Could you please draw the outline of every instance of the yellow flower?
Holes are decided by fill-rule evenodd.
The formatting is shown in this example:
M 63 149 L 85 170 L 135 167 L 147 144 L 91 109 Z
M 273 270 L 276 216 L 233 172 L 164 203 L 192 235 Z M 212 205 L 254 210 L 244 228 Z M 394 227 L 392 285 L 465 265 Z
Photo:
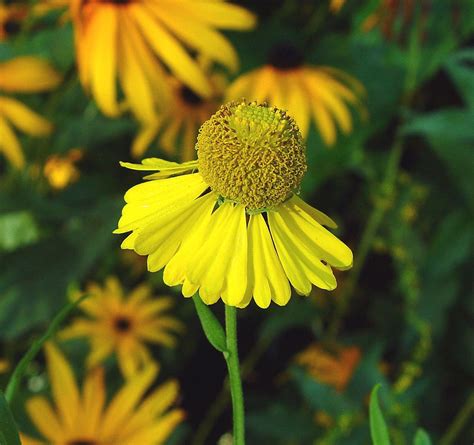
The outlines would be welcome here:
M 151 359 L 146 342 L 161 344 L 168 347 L 173 347 L 176 341 L 170 331 L 182 331 L 183 325 L 176 319 L 162 313 L 173 305 L 170 297 L 151 298 L 151 290 L 147 285 L 143 284 L 134 289 L 126 298 L 120 284 L 116 278 L 112 277 L 107 279 L 104 288 L 92 283 L 86 290 L 92 295 L 81 303 L 80 308 L 87 314 L 87 318 L 79 318 L 74 321 L 71 326 L 62 331 L 61 337 L 65 339 L 81 337 L 87 337 L 91 344 L 91 351 L 87 361 L 89 367 L 95 367 L 111 354 L 115 352 L 122 372 L 126 376 L 131 376 L 146 365 Z
M 106 400 L 106 392 L 103 369 L 97 368 L 88 372 L 80 391 L 70 365 L 60 351 L 50 343 L 45 349 L 54 406 L 43 396 L 35 396 L 26 401 L 26 409 L 32 422 L 44 439 L 37 440 L 22 434 L 22 445 L 40 445 L 44 444 L 65 445 L 153 445 L 163 444 L 184 417 L 182 410 L 168 408 L 176 401 L 179 389 L 177 383 L 172 380 L 163 384 L 143 400 L 144 395 L 156 377 L 158 370 L 156 366 L 151 364 L 133 378 L 126 382 L 107 405 Z
M 15 167 L 22 168 L 25 162 L 23 153 L 19 142 L 11 126 L 14 126 L 32 136 L 41 136 L 49 134 L 52 130 L 52 125 L 46 120 L 28 108 L 16 99 L 0 96 L 0 150 Z M 61 77 L 47 62 L 34 57 L 22 56 L 0 64 L 0 91 L 11 93 L 33 93 L 52 89 L 60 83 Z
M 334 13 L 338 13 L 342 8 L 344 5 L 346 1 L 347 0 L 330 0 L 330 4 L 329 7 L 330 11 Z
M 236 69 L 238 64 L 237 55 L 230 42 L 215 29 L 250 29 L 255 23 L 255 17 L 245 9 L 224 1 L 206 0 L 126 0 L 117 1 L 71 0 L 71 8 L 75 29 L 75 37 L 80 78 L 85 88 L 90 91 L 104 113 L 111 116 L 117 116 L 121 110 L 117 100 L 116 81 L 117 75 L 128 105 L 140 121 L 153 122 L 159 104 L 162 109 L 167 87 L 162 62 L 178 79 L 204 97 L 211 97 L 212 90 L 208 80 L 196 61 L 184 48 L 189 48 L 232 69 Z
M 359 348 L 355 346 L 349 347 L 343 347 L 334 352 L 330 352 L 325 349 L 319 344 L 313 344 L 305 350 L 298 354 L 295 358 L 296 363 L 303 366 L 314 379 L 322 383 L 332 386 L 339 391 L 343 391 L 349 382 L 360 360 L 361 352 Z
M 227 100 L 247 97 L 252 100 L 267 101 L 272 105 L 285 110 L 295 119 L 303 136 L 307 138 L 311 117 L 318 129 L 324 142 L 330 146 L 334 144 L 337 138 L 336 124 L 346 135 L 352 131 L 352 118 L 348 104 L 361 108 L 360 98 L 365 92 L 364 87 L 353 77 L 341 70 L 329 67 L 305 65 L 302 53 L 295 46 L 288 44 L 279 44 L 273 48 L 270 54 L 268 63 L 262 67 L 242 75 L 231 84 L 227 92 Z
M 297 196 L 296 192 L 306 168 L 305 147 L 300 133 L 293 119 L 282 110 L 243 101 L 225 105 L 201 127 L 197 143 L 198 160 L 180 164 L 154 158 L 146 159 L 140 165 L 123 163 L 126 168 L 156 172 L 146 177 L 149 181 L 135 186 L 125 194 L 126 203 L 116 233 L 133 232 L 122 242 L 122 248 L 131 249 L 142 255 L 148 255 L 148 269 L 153 272 L 164 268 L 164 280 L 169 286 L 182 285 L 183 296 L 190 297 L 198 291 L 205 304 L 214 304 L 220 297 L 227 305 L 245 307 L 253 297 L 260 307 L 267 308 L 272 300 L 281 306 L 287 304 L 291 293 L 289 281 L 299 294 L 308 295 L 313 285 L 330 290 L 337 286 L 331 267 L 346 269 L 352 266 L 352 251 L 321 225 L 337 227 L 329 217 L 308 205 Z
M 82 150 L 78 149 L 72 149 L 65 156 L 55 155 L 49 156 L 45 163 L 43 170 L 44 175 L 47 179 L 52 188 L 59 190 L 63 189 L 72 183 L 78 180 L 80 175 L 79 171 L 75 165 L 75 163 L 81 159 L 83 155 Z
M 137 158 L 141 157 L 160 130 L 159 146 L 172 156 L 178 155 L 182 161 L 188 161 L 195 158 L 194 144 L 200 127 L 217 109 L 221 102 L 226 82 L 224 78 L 217 74 L 211 74 L 209 78 L 212 89 L 212 96 L 207 98 L 200 95 L 181 82 L 174 78 L 169 79 L 172 93 L 170 102 L 164 112 L 153 122 L 144 126 L 135 139 L 132 148 L 132 155 Z M 208 62 L 201 59 L 199 64 L 208 74 L 210 66 Z
M 10 363 L 8 360 L 4 359 L 0 359 L 0 374 L 7 372 L 10 368 Z
M 5 40 L 10 37 L 18 33 L 21 29 L 21 24 L 27 15 L 27 9 L 25 5 L 16 5 L 18 4 L 6 5 L 0 4 L 0 42 Z

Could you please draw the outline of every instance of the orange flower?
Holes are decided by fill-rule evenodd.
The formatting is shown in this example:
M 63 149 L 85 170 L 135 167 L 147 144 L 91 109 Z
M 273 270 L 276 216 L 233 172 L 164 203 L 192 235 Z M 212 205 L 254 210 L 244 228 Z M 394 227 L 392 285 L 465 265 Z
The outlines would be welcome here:
M 316 380 L 322 383 L 332 386 L 338 391 L 343 391 L 349 382 L 361 358 L 361 352 L 359 348 L 355 346 L 339 348 L 336 352 L 330 352 L 318 344 L 313 344 L 297 355 L 295 358 L 296 363 L 304 367 L 311 376 Z

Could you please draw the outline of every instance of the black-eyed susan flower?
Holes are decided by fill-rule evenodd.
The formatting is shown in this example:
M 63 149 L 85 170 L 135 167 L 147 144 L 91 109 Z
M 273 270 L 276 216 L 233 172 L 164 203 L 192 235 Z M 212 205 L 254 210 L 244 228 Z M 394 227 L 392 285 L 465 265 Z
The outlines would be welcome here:
M 169 409 L 177 398 L 179 389 L 177 382 L 171 380 L 161 385 L 145 398 L 144 397 L 156 377 L 158 370 L 157 365 L 151 364 L 124 384 L 107 404 L 103 368 L 96 368 L 88 372 L 80 390 L 71 367 L 61 352 L 54 346 L 50 344 L 45 347 L 48 371 L 54 405 L 44 396 L 35 396 L 26 401 L 26 411 L 42 439 L 22 435 L 22 445 L 41 445 L 45 444 L 64 445 L 135 445 L 139 444 L 154 445 L 162 445 L 185 416 L 180 409 Z
M 196 146 L 198 160 L 180 164 L 153 158 L 144 160 L 141 165 L 123 163 L 127 168 L 155 172 L 146 177 L 149 181 L 131 188 L 125 195 L 126 203 L 116 233 L 132 233 L 122 242 L 122 248 L 131 249 L 142 255 L 148 255 L 148 269 L 153 272 L 164 268 L 164 280 L 169 286 L 182 285 L 182 294 L 188 298 L 198 292 L 205 303 L 212 304 L 221 298 L 229 306 L 246 307 L 252 298 L 262 308 L 268 307 L 271 301 L 284 306 L 289 300 L 291 292 L 290 283 L 299 294 L 308 295 L 313 285 L 330 290 L 337 286 L 331 267 L 346 269 L 352 266 L 352 251 L 322 225 L 337 227 L 332 219 L 305 203 L 296 193 L 306 169 L 305 145 L 295 121 L 283 111 L 263 104 L 249 103 L 245 100 L 224 105 L 201 127 Z
M 25 19 L 28 13 L 26 5 L 22 4 L 14 4 L 8 5 L 0 4 L 0 42 L 5 40 L 15 35 L 20 32 L 23 20 Z
M 166 85 L 163 64 L 182 82 L 202 96 L 211 97 L 212 89 L 205 74 L 196 61 L 185 48 L 189 48 L 231 69 L 236 69 L 238 62 L 237 54 L 230 43 L 217 29 L 245 30 L 254 26 L 255 17 L 246 10 L 225 1 L 205 0 L 122 0 L 110 1 L 88 0 L 71 0 L 71 8 L 75 29 L 75 37 L 80 78 L 85 88 L 90 91 L 104 113 L 115 117 L 120 111 L 116 88 L 117 75 L 127 104 L 141 121 L 154 122 L 157 105 L 163 104 L 166 96 Z
M 243 97 L 258 101 L 268 101 L 270 105 L 286 110 L 294 118 L 300 129 L 303 137 L 307 137 L 311 118 L 312 118 L 324 142 L 329 146 L 333 145 L 337 138 L 337 127 L 347 134 L 352 131 L 353 123 L 349 105 L 361 108 L 360 98 L 365 92 L 364 87 L 353 77 L 341 70 L 325 66 L 313 66 L 305 64 L 303 54 L 293 45 L 284 43 L 276 45 L 271 51 L 266 65 L 238 77 L 229 87 L 227 91 L 227 99 L 231 100 Z
M 343 391 L 349 382 L 361 358 L 361 351 L 357 346 L 339 347 L 335 350 L 329 351 L 319 344 L 314 343 L 295 357 L 295 362 L 305 368 L 310 375 L 316 380 L 322 383 L 332 386 L 339 391 Z
M 149 286 L 142 284 L 125 296 L 118 280 L 114 276 L 107 279 L 104 288 L 92 283 L 87 290 L 91 297 L 82 302 L 80 307 L 88 317 L 75 319 L 71 326 L 62 331 L 61 338 L 85 337 L 90 341 L 91 351 L 87 361 L 89 367 L 95 367 L 114 352 L 117 357 L 119 366 L 125 376 L 132 376 L 152 359 L 146 343 L 160 344 L 172 348 L 176 342 L 174 334 L 183 330 L 183 326 L 180 321 L 164 312 L 172 306 L 172 299 L 168 297 L 152 298 L 151 290 Z
M 49 134 L 52 130 L 52 125 L 45 119 L 15 99 L 0 95 L 0 150 L 15 167 L 20 168 L 24 165 L 25 161 L 20 143 L 13 130 L 12 126 L 32 136 L 41 136 Z M 0 63 L 0 93 L 31 93 L 49 90 L 55 88 L 61 80 L 61 76 L 46 62 L 35 57 L 24 56 Z
M 77 149 L 71 149 L 66 155 L 52 155 L 47 158 L 43 168 L 43 174 L 52 188 L 58 190 L 62 190 L 79 179 L 80 173 L 76 165 L 79 160 L 82 159 L 83 153 L 82 149 L 75 148 Z
M 199 64 L 208 75 L 212 90 L 212 95 L 207 98 L 202 96 L 180 81 L 174 78 L 168 78 L 172 94 L 168 106 L 157 118 L 154 122 L 146 124 L 137 135 L 132 146 L 132 155 L 137 158 L 141 157 L 157 134 L 161 132 L 159 139 L 159 146 L 167 153 L 172 156 L 178 157 L 183 161 L 188 161 L 195 158 L 194 144 L 200 127 L 217 109 L 221 103 L 226 84 L 226 79 L 218 73 L 210 73 L 210 62 L 200 57 Z

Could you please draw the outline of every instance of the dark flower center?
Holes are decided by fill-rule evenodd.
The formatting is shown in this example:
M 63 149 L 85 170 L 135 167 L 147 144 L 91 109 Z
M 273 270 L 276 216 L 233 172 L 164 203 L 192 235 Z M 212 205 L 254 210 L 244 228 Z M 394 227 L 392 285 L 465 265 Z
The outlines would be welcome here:
M 190 88 L 186 86 L 182 86 L 180 92 L 182 99 L 187 103 L 191 105 L 200 105 L 203 101 L 203 99 L 191 89 Z
M 304 59 L 303 53 L 297 47 L 290 43 L 281 43 L 272 47 L 269 53 L 268 60 L 268 64 L 278 69 L 283 70 L 290 70 L 299 67 L 303 65 Z
M 131 320 L 125 317 L 119 317 L 114 320 L 114 326 L 117 331 L 123 333 L 129 331 L 131 327 Z
M 20 31 L 21 27 L 20 22 L 15 20 L 10 20 L 4 23 L 4 28 L 5 32 L 9 35 L 13 35 L 18 33 Z

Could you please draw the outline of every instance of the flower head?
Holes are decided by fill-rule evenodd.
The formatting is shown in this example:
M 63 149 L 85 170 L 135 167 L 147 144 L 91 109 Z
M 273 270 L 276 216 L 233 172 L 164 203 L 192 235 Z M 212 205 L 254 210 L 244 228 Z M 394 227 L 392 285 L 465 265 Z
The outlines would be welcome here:
M 124 0 L 118 1 L 72 0 L 71 9 L 74 23 L 79 71 L 82 84 L 90 91 L 105 114 L 116 117 L 120 112 L 116 88 L 117 76 L 128 105 L 140 121 L 153 122 L 158 108 L 164 108 L 164 99 L 167 95 L 166 73 L 163 64 L 179 80 L 204 97 L 211 97 L 212 90 L 206 75 L 195 60 L 184 48 L 190 48 L 234 70 L 238 63 L 237 55 L 230 42 L 215 29 L 231 29 L 240 30 L 252 28 L 256 18 L 246 10 L 225 1 L 203 0 L 182 0 L 178 2 L 167 0 Z
M 25 164 L 24 156 L 19 142 L 12 128 L 13 125 L 31 136 L 41 136 L 49 134 L 52 130 L 52 125 L 46 120 L 15 99 L 0 95 L 0 150 L 15 167 L 20 168 Z M 35 57 L 24 56 L 0 63 L 0 92 L 15 93 L 31 93 L 49 90 L 57 86 L 61 80 L 61 76 L 46 62 Z
M 225 105 L 201 128 L 197 145 L 198 161 L 179 164 L 154 158 L 144 160 L 141 165 L 123 164 L 127 168 L 156 172 L 146 177 L 149 181 L 131 188 L 125 195 L 126 203 L 116 233 L 131 232 L 122 244 L 122 248 L 131 249 L 142 255 L 148 255 L 148 269 L 153 272 L 164 268 L 164 280 L 169 286 L 182 285 L 183 296 L 190 297 L 198 291 L 203 301 L 211 305 L 221 297 L 227 305 L 245 307 L 253 297 L 260 307 L 267 308 L 272 300 L 281 305 L 287 304 L 291 294 L 290 283 L 299 294 L 309 295 L 313 284 L 324 289 L 334 289 L 337 283 L 330 266 L 342 269 L 352 267 L 352 251 L 321 225 L 337 227 L 329 217 L 305 203 L 295 193 L 306 167 L 301 135 L 293 119 L 282 111 L 267 105 L 242 101 Z
M 361 358 L 361 352 L 359 348 L 355 346 L 347 347 L 342 347 L 335 351 L 329 351 L 318 344 L 312 344 L 306 349 L 298 354 L 295 358 L 296 363 L 303 366 L 314 379 L 322 383 L 332 386 L 339 391 L 343 391 L 349 382 Z
M 156 389 L 144 399 L 144 395 L 156 377 L 158 369 L 155 365 L 150 364 L 133 378 L 127 381 L 107 405 L 103 368 L 96 368 L 88 372 L 80 391 L 70 365 L 60 351 L 50 343 L 46 348 L 48 371 L 54 404 L 54 408 L 45 396 L 35 396 L 26 401 L 26 409 L 33 423 L 43 438 L 39 440 L 22 435 L 22 444 L 27 445 L 52 444 L 59 445 L 110 445 L 143 444 L 158 445 L 163 444 L 183 418 L 183 411 L 176 409 L 169 409 L 178 396 L 178 384 L 174 381 L 169 381 Z
M 55 155 L 49 156 L 45 163 L 43 170 L 44 175 L 53 189 L 60 190 L 66 188 L 66 187 L 79 179 L 80 174 L 78 169 L 75 164 L 82 158 L 83 154 L 82 150 L 78 149 L 72 149 L 65 156 Z
M 0 4 L 0 42 L 5 40 L 12 36 L 16 35 L 21 30 L 22 22 L 27 16 L 28 12 L 26 5 L 20 4 L 16 4 L 8 5 Z
M 313 66 L 304 64 L 304 55 L 299 49 L 289 43 L 282 43 L 274 47 L 270 52 L 268 59 L 268 63 L 264 66 L 242 75 L 229 86 L 226 99 L 231 100 L 245 97 L 259 101 L 267 101 L 272 105 L 286 110 L 294 118 L 300 129 L 303 137 L 307 137 L 311 116 L 316 125 L 324 142 L 328 145 L 333 145 L 337 138 L 336 124 L 345 133 L 350 133 L 352 129 L 352 119 L 348 104 L 361 108 L 360 98 L 364 93 L 364 88 L 358 81 L 348 74 L 338 69 L 321 66 Z
M 88 367 L 95 367 L 112 353 L 116 353 L 119 365 L 125 376 L 132 376 L 152 359 L 146 346 L 147 342 L 163 345 L 169 347 L 174 346 L 176 341 L 172 333 L 181 331 L 184 327 L 178 320 L 163 313 L 173 305 L 169 297 L 151 298 L 151 289 L 146 285 L 142 285 L 133 290 L 129 295 L 124 296 L 121 286 L 117 279 L 110 277 L 102 288 L 96 284 L 91 284 L 87 290 L 91 295 L 79 306 L 87 314 L 87 318 L 78 318 L 67 328 L 62 333 L 62 338 L 88 337 L 91 344 L 91 352 L 88 358 Z

